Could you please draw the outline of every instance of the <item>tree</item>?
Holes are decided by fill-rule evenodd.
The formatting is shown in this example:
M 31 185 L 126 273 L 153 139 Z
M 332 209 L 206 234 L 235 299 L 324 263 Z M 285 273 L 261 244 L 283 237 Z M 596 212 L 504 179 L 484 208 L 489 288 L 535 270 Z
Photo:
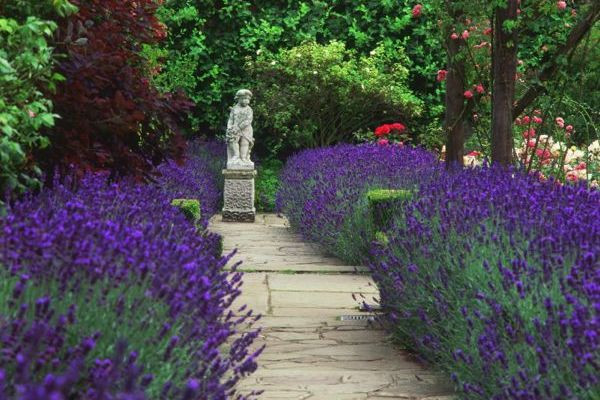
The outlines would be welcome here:
M 492 162 L 507 165 L 512 164 L 513 142 L 513 105 L 515 94 L 515 77 L 517 73 L 517 35 L 516 26 L 517 12 L 519 0 L 507 0 L 505 7 L 497 6 L 494 12 L 492 63 L 492 78 L 493 83 L 492 98 L 492 152 L 491 156 Z
M 446 112 L 445 116 L 446 148 L 446 163 L 449 166 L 455 163 L 462 165 L 463 161 L 465 134 L 464 129 L 465 111 L 465 101 L 464 97 L 465 87 L 465 62 L 460 53 L 463 43 L 459 40 L 458 35 L 450 24 L 445 31 L 447 52 L 447 77 L 445 101 Z M 457 21 L 461 19 L 463 15 L 460 5 L 453 5 L 451 1 L 446 1 L 449 13 L 453 21 Z
M 154 43 L 166 36 L 165 28 L 154 15 L 158 6 L 154 0 L 72 0 L 80 12 L 60 21 L 57 37 L 57 52 L 67 55 L 58 65 L 58 70 L 66 79 L 52 96 L 56 111 L 61 117 L 49 134 L 51 145 L 47 151 L 37 153 L 47 170 L 52 171 L 57 167 L 63 171 L 74 167 L 76 173 L 99 169 L 111 171 L 114 176 L 130 174 L 139 177 L 144 177 L 159 163 L 167 157 L 177 157 L 183 150 L 178 141 L 178 114 L 190 105 L 184 98 L 171 94 L 159 94 L 151 84 L 145 65 L 145 59 L 140 55 L 141 45 Z
M 447 163 L 461 162 L 465 137 L 464 125 L 472 115 L 472 109 L 479 114 L 490 114 L 492 127 L 484 126 L 486 133 L 491 130 L 491 150 L 493 162 L 507 165 L 512 162 L 513 145 L 512 128 L 514 119 L 535 101 L 537 97 L 545 91 L 545 84 L 553 78 L 563 63 L 564 57 L 573 53 L 581 41 L 600 18 L 600 1 L 579 2 L 568 12 L 568 4 L 563 1 L 555 3 L 543 2 L 521 4 L 519 0 L 507 0 L 491 2 L 437 0 L 436 4 L 443 29 L 448 57 L 448 80 L 446 88 Z M 484 52 L 490 44 L 484 40 L 477 44 L 467 43 L 475 37 L 483 40 L 482 32 L 493 37 L 493 45 L 489 56 Z M 482 83 L 485 75 L 492 84 L 492 103 L 487 105 L 487 93 Z M 524 93 L 516 103 L 515 94 L 521 90 L 514 85 L 517 78 L 526 79 Z M 526 70 L 519 72 L 517 67 L 518 58 Z M 493 15 L 491 26 L 485 28 L 490 23 L 488 15 Z M 580 18 L 577 11 L 585 11 Z M 464 96 L 460 98 L 460 92 L 465 89 Z M 547 52 L 543 57 L 539 57 L 540 52 Z M 479 54 L 474 54 L 474 49 L 478 49 Z M 471 83 L 476 92 L 470 90 Z M 463 34 L 456 33 L 464 29 Z M 540 38 L 544 44 L 540 47 Z

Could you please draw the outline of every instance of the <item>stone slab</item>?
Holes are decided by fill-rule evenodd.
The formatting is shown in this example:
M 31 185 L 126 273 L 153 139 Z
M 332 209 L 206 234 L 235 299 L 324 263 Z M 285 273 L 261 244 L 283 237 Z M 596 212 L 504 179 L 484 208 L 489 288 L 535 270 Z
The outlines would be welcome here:
M 266 314 L 269 310 L 269 294 L 267 286 L 267 275 L 264 273 L 246 273 L 243 277 L 242 294 L 235 300 L 230 308 L 233 312 L 237 314 L 237 310 L 243 305 L 247 305 L 248 309 L 252 309 L 255 313 L 262 314 Z
M 271 303 L 273 307 L 290 308 L 312 308 L 320 310 L 325 309 L 352 309 L 357 310 L 360 304 L 357 300 L 353 299 L 352 294 L 347 292 L 314 292 L 311 294 L 301 291 L 271 291 Z M 299 280 L 302 277 L 298 276 Z
M 264 316 L 255 324 L 262 329 L 251 350 L 265 345 L 265 349 L 258 361 L 260 369 L 237 384 L 239 393 L 245 394 L 258 390 L 264 391 L 260 399 L 387 400 L 391 399 L 432 400 L 450 400 L 453 388 L 435 373 L 413 360 L 411 356 L 390 344 L 387 333 L 376 322 L 370 322 L 364 319 L 340 320 L 341 315 L 368 316 L 357 309 L 362 300 L 372 303 L 372 298 L 378 297 L 378 290 L 366 273 L 368 268 L 346 265 L 340 260 L 325 254 L 317 244 L 303 242 L 301 236 L 292 232 L 286 219 L 273 214 L 258 214 L 254 223 L 224 223 L 216 217 L 211 220 L 210 229 L 224 236 L 224 248 L 228 251 L 238 249 L 230 263 L 242 262 L 239 269 L 246 272 L 241 295 L 233 305 L 247 304 Z M 364 294 L 364 299 L 359 296 L 354 299 L 352 294 Z
M 296 291 L 294 290 L 309 292 L 334 292 L 363 293 L 375 294 L 379 291 L 369 276 L 351 275 L 345 275 L 341 276 L 337 275 L 319 274 L 293 274 L 289 275 L 283 274 L 270 274 L 270 289 L 276 291 Z

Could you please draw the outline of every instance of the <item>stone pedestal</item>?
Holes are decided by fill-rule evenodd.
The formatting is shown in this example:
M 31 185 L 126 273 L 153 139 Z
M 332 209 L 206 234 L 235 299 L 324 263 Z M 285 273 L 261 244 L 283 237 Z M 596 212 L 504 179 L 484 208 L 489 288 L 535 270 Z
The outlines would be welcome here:
M 225 180 L 224 189 L 224 206 L 222 212 L 223 221 L 230 222 L 255 222 L 256 210 L 254 205 L 255 193 L 255 185 L 254 180 L 257 173 L 255 170 L 241 169 L 223 169 L 223 175 Z

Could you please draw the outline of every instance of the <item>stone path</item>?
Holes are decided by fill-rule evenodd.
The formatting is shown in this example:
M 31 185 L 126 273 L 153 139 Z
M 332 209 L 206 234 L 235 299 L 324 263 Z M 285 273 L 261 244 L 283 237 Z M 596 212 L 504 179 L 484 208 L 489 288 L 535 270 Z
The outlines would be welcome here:
M 236 306 L 246 304 L 264 317 L 259 321 L 264 330 L 257 346 L 266 343 L 266 349 L 260 358 L 258 371 L 240 383 L 239 388 L 242 393 L 264 389 L 261 399 L 361 400 L 370 399 L 406 399 L 449 400 L 452 389 L 431 372 L 409 359 L 406 355 L 389 344 L 384 331 L 368 326 L 367 320 L 346 320 L 344 316 L 368 317 L 359 311 L 352 295 L 361 293 L 369 300 L 377 296 L 377 290 L 363 269 L 346 265 L 337 259 L 323 255 L 318 246 L 303 242 L 301 238 L 290 230 L 286 220 L 273 214 L 261 214 L 253 224 L 224 223 L 218 215 L 212 219 L 210 229 L 224 236 L 224 251 L 239 249 L 235 260 L 243 260 L 242 269 L 246 271 L 242 295 Z

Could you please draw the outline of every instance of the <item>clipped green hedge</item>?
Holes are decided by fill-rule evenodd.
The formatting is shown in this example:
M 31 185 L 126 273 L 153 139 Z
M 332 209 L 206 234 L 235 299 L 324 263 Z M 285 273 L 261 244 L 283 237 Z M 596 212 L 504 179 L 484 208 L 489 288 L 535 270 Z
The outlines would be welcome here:
M 199 200 L 195 199 L 175 199 L 171 201 L 171 205 L 179 208 L 184 214 L 188 219 L 194 223 L 197 223 L 201 218 L 201 209 Z
M 366 194 L 367 201 L 373 226 L 377 232 L 384 232 L 388 227 L 390 221 L 393 217 L 401 203 L 414 199 L 415 191 L 403 189 L 374 189 L 368 191 Z

